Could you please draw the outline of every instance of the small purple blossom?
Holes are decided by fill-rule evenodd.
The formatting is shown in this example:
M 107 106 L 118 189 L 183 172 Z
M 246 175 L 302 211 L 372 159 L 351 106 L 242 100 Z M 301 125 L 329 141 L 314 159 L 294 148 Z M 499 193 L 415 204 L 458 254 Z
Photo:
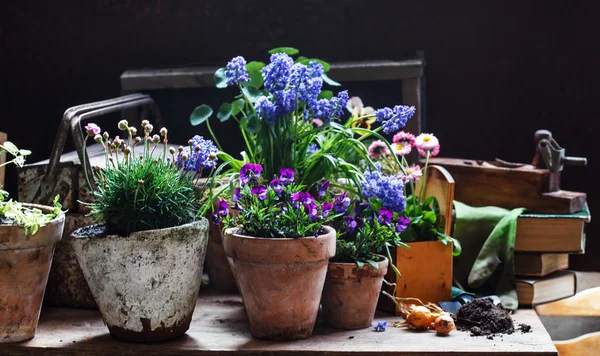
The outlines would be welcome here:
M 265 186 L 261 184 L 256 184 L 258 185 L 253 186 L 251 190 L 251 193 L 257 196 L 260 201 L 262 201 L 266 199 L 267 197 L 267 190 Z
M 286 186 L 290 185 L 294 180 L 295 173 L 293 169 L 289 168 L 282 168 L 280 171 L 280 178 L 283 185 Z
M 234 58 L 227 64 L 226 69 L 225 75 L 227 79 L 227 84 L 232 85 L 237 84 L 243 82 L 249 82 L 250 80 L 247 73 L 246 68 L 246 61 L 243 57 L 239 56 Z
M 293 59 L 288 55 L 284 53 L 276 53 L 271 55 L 269 64 L 262 69 L 264 80 L 264 87 L 269 93 L 274 94 L 285 89 L 288 83 L 292 66 L 294 65 Z
M 225 201 L 223 200 L 219 202 L 217 208 L 217 212 L 220 216 L 224 217 L 228 215 L 228 203 Z
M 270 102 L 268 98 L 262 95 L 255 104 L 255 109 L 259 117 L 267 121 L 270 125 L 274 125 L 277 119 L 276 112 L 276 108 L 274 104 Z
M 338 196 L 335 197 L 334 202 L 334 209 L 337 213 L 341 213 L 346 211 L 346 209 L 350 206 L 351 202 L 350 198 L 348 197 L 346 192 L 344 192 Z
M 320 182 L 320 186 L 318 190 L 318 195 L 319 197 L 323 197 L 326 193 L 329 188 L 330 182 L 329 180 L 323 180 Z
M 213 141 L 205 139 L 201 136 L 195 135 L 197 136 L 192 137 L 190 146 L 184 148 L 177 156 L 177 166 L 186 171 L 195 171 L 200 172 L 206 168 L 215 168 L 217 162 L 216 157 L 218 150 Z M 146 125 L 147 129 L 150 125 Z M 187 157 L 187 159 L 183 158 Z
M 271 189 L 275 192 L 277 196 L 281 196 L 282 190 L 283 192 L 283 187 L 282 183 L 280 179 L 273 179 L 270 183 L 269 185 Z
M 386 331 L 387 323 L 387 321 L 379 321 L 375 327 L 374 325 L 374 331 L 377 332 L 382 332 Z
M 93 123 L 89 123 L 89 124 L 85 126 L 86 132 L 88 136 L 94 136 L 100 134 L 101 130 L 99 126 Z
M 333 203 L 331 202 L 323 202 L 321 206 L 322 214 L 325 219 L 333 208 Z
M 309 201 L 311 202 L 304 204 L 304 206 L 306 213 L 307 213 L 310 220 L 313 221 L 317 220 L 318 214 L 318 208 L 317 204 L 313 201 Z
M 378 170 L 367 170 L 363 175 L 365 180 L 362 183 L 362 195 L 366 198 L 370 198 L 375 197 L 382 201 L 384 208 L 396 212 L 400 213 L 404 211 L 406 204 L 406 198 L 404 195 L 404 182 L 397 175 L 385 175 L 381 173 L 381 166 L 378 161 L 375 165 Z
M 297 208 L 302 204 L 307 205 L 305 204 L 310 204 L 313 200 L 312 196 L 307 192 L 297 192 L 293 194 L 292 195 L 292 207 Z
M 262 165 L 252 163 L 248 163 L 241 167 L 239 175 L 241 186 L 245 186 L 248 182 L 253 181 L 257 181 L 259 178 L 262 171 Z
M 399 232 L 405 231 L 410 223 L 410 218 L 407 218 L 403 216 L 399 217 L 399 218 L 395 228 L 396 232 L 401 233 Z
M 315 143 L 311 143 L 308 147 L 307 149 L 306 156 L 308 157 L 314 154 L 320 150 L 319 145 Z M 313 119 L 316 120 L 320 120 L 318 119 Z
M 393 212 L 389 211 L 390 210 L 381 209 L 379 213 L 378 220 L 379 224 L 384 225 L 389 225 L 393 216 Z
M 354 218 L 353 218 L 349 216 L 344 216 L 343 218 L 346 224 L 346 228 L 348 232 L 354 232 L 357 226 L 357 223 Z
M 241 196 L 240 188 L 238 186 L 236 189 L 235 187 L 234 193 L 232 197 L 232 200 L 237 203 L 240 200 Z
M 383 131 L 387 134 L 391 134 L 396 132 L 402 129 L 405 125 L 408 119 L 413 116 L 416 110 L 414 106 L 410 106 L 396 105 L 393 109 L 387 108 L 378 109 L 375 113 L 378 122 L 382 124 Z

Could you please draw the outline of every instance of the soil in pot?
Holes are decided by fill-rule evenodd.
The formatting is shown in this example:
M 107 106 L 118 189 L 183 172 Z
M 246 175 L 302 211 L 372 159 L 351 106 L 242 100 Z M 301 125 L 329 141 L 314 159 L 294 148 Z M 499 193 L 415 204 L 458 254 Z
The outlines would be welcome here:
M 64 224 L 64 216 L 60 216 L 39 229 L 35 235 L 29 235 L 25 236 L 23 228 L 5 219 L 0 227 L 0 343 L 20 342 L 34 337 L 38 322 L 42 302 L 55 247 L 62 235 Z M 27 207 L 35 207 L 47 213 L 51 212 L 52 208 L 31 204 L 23 204 Z
M 73 234 L 72 244 L 75 254 L 105 322 L 112 336 L 119 340 L 131 342 L 156 342 L 172 339 L 182 335 L 188 330 L 194 310 L 199 289 L 208 240 L 208 220 L 202 219 L 192 223 L 170 228 L 136 232 L 126 237 L 115 235 L 105 235 L 103 227 L 97 225 L 78 229 Z
M 279 238 L 257 238 L 240 235 L 236 229 L 228 229 L 224 231 L 223 241 L 226 255 L 230 258 L 248 316 L 251 334 L 256 338 L 268 340 L 293 340 L 306 338 L 312 334 L 318 311 L 329 260 L 335 253 L 335 231 L 329 227 L 324 227 L 324 233 L 317 237 L 291 239 Z
M 366 263 L 360 269 L 356 263 L 329 262 L 322 299 L 323 311 L 327 322 L 335 328 L 344 329 L 356 329 L 370 327 L 373 320 L 384 277 L 387 272 L 388 264 L 387 258 L 379 255 L 378 269 L 373 268 L 370 264 Z

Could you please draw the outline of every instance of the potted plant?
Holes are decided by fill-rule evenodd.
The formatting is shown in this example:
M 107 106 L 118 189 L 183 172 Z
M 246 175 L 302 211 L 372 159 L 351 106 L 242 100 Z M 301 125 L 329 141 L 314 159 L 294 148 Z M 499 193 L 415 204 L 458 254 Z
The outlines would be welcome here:
M 337 254 L 330 261 L 322 299 L 323 310 L 328 323 L 336 328 L 347 329 L 354 329 L 370 327 L 375 313 L 384 277 L 388 270 L 389 261 L 392 259 L 389 248 L 398 246 L 407 247 L 401 240 L 401 233 L 407 229 L 411 219 L 404 217 L 405 202 L 404 185 L 397 176 L 381 177 L 373 177 L 373 173 L 369 171 L 364 174 L 365 179 L 362 184 L 362 197 L 346 209 L 338 211 L 342 216 L 334 222 L 338 234 L 336 250 Z M 388 195 L 383 199 L 372 192 L 379 189 L 385 189 Z M 392 271 L 400 273 L 392 263 Z
M 327 193 L 327 187 L 323 185 L 319 188 L 320 195 L 312 196 L 304 185 L 294 183 L 295 171 L 286 167 L 270 181 L 261 182 L 262 165 L 248 163 L 241 168 L 237 181 L 239 186 L 235 188 L 232 198 L 233 204 L 222 203 L 214 220 L 225 217 L 224 246 L 226 255 L 231 259 L 235 276 L 247 311 L 251 334 L 257 338 L 269 340 L 293 340 L 305 338 L 312 334 L 318 311 L 329 259 L 335 255 L 335 230 L 325 224 L 334 218 L 336 206 L 347 203 L 337 198 L 332 201 Z M 237 214 L 227 214 L 230 204 Z
M 0 307 L 0 343 L 19 342 L 33 338 L 37 327 L 42 302 L 56 243 L 60 240 L 63 232 L 65 218 L 57 196 L 52 207 L 32 204 L 24 204 L 11 200 L 6 200 L 9 194 L 0 187 Z M 26 150 L 19 149 L 12 143 L 7 141 L 0 145 L 0 155 L 6 152 L 14 157 L 3 165 L 12 163 L 21 166 L 25 163 L 25 157 L 31 153 Z
M 187 147 L 167 148 L 167 130 L 163 128 L 156 134 L 152 134 L 153 126 L 144 119 L 142 126 L 143 137 L 136 136 L 138 130 L 122 120 L 118 128 L 126 132 L 127 139 L 115 138 L 111 140 L 108 133 L 100 134 L 100 128 L 94 124 L 86 125 L 86 141 L 92 137 L 105 148 L 106 168 L 94 167 L 93 185 L 86 172 L 95 200 L 90 206 L 92 215 L 99 224 L 81 228 L 73 232 L 72 244 L 76 257 L 111 335 L 118 340 L 137 342 L 155 342 L 175 338 L 185 333 L 189 327 L 199 290 L 208 237 L 208 221 L 203 217 L 213 201 L 198 199 L 212 192 L 212 184 L 203 184 L 200 192 L 195 191 L 195 184 L 205 171 L 211 175 L 216 172 L 216 148 L 211 141 L 198 136 L 191 139 Z

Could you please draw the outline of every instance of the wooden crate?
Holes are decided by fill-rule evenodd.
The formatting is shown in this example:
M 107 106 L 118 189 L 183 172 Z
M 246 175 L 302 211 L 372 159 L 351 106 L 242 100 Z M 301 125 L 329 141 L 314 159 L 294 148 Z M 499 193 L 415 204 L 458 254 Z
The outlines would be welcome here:
M 0 186 L 4 186 L 5 174 L 5 167 L 0 167 Z M 2 144 L 7 140 L 7 136 L 6 133 L 0 132 L 0 144 Z M 6 153 L 2 153 L 4 154 L 0 154 L 0 165 L 4 163 L 6 159 Z

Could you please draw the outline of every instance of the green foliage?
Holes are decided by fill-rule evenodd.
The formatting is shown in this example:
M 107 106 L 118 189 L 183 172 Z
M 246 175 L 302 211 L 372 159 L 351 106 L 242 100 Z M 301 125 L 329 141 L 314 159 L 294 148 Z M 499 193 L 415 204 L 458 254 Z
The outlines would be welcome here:
M 207 105 L 203 104 L 195 108 L 190 117 L 190 121 L 193 127 L 201 124 L 207 120 L 212 116 L 213 112 L 213 110 Z
M 51 221 L 63 213 L 61 210 L 62 206 L 59 202 L 59 195 L 56 196 L 53 203 L 53 211 L 50 213 L 45 213 L 39 209 L 26 207 L 21 203 L 12 200 L 4 201 L 6 196 L 3 191 L 4 193 L 0 193 L 0 215 L 11 220 L 16 224 L 23 227 L 25 235 L 35 235 L 38 231 L 40 227 L 44 227 Z
M 277 47 L 279 48 L 275 48 L 268 51 L 269 54 L 281 53 L 285 53 L 291 56 L 295 55 L 299 53 L 299 50 L 295 48 L 289 47 Z
M 16 145 L 9 141 L 6 141 L 2 144 L 0 144 L 0 155 L 6 153 L 14 157 L 9 160 L 7 159 L 5 163 L 0 164 L 0 167 L 5 166 L 9 164 L 14 164 L 20 167 L 24 165 L 26 157 L 30 155 L 31 151 L 23 149 L 19 149 Z
M 137 158 L 129 164 L 120 164 L 112 169 L 107 169 L 97 172 L 98 189 L 92 192 L 96 202 L 89 204 L 92 210 L 90 214 L 97 222 L 105 224 L 108 233 L 126 236 L 133 232 L 177 226 L 191 222 L 195 219 L 198 208 L 194 191 L 194 182 L 191 175 L 183 172 L 173 164 L 160 160 L 156 160 L 151 157 Z

